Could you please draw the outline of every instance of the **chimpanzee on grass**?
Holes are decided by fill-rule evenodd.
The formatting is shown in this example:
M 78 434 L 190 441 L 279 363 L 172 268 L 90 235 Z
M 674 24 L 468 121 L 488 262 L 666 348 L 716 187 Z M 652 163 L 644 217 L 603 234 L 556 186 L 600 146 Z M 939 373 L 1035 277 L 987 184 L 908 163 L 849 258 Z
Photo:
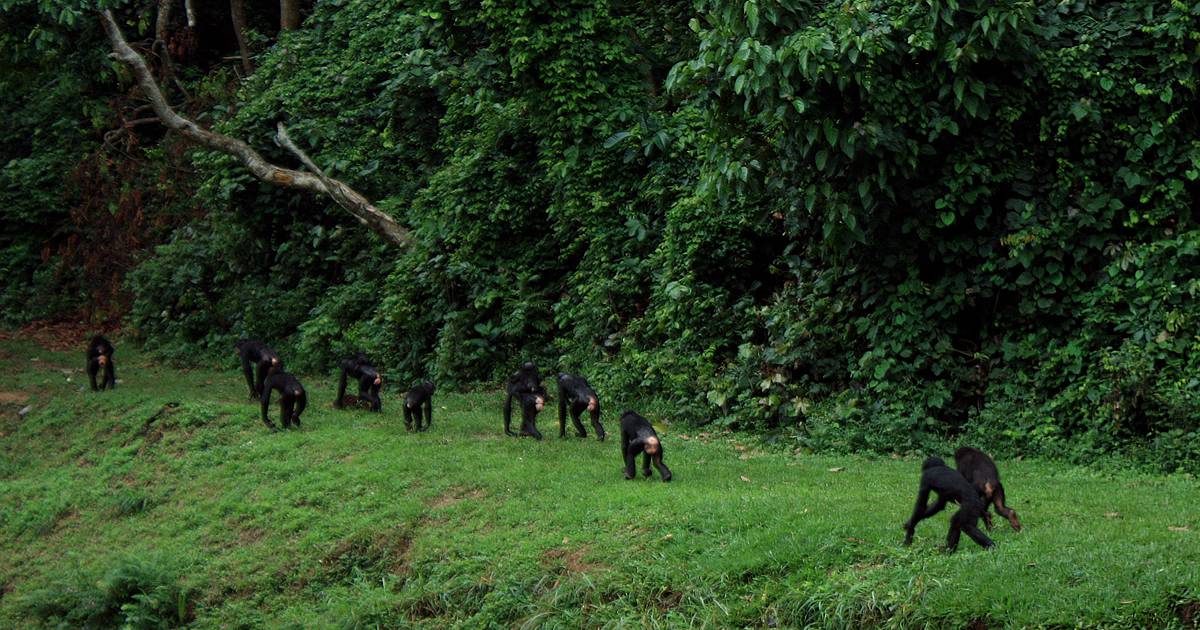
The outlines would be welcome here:
M 541 377 L 535 365 L 527 362 L 516 372 L 511 375 L 506 384 L 506 398 L 504 406 L 504 430 L 507 435 L 514 436 L 519 435 L 511 431 L 511 410 L 513 399 L 517 398 L 522 411 L 522 424 L 520 435 L 527 435 L 539 440 L 543 437 L 536 427 L 536 414 L 543 410 L 547 396 L 545 388 L 541 385 Z
M 342 408 L 348 376 L 358 380 L 358 401 L 367 402 L 371 411 L 381 412 L 381 400 L 379 394 L 382 381 L 381 377 L 371 364 L 366 355 L 360 352 L 353 356 L 342 360 L 340 364 L 340 377 L 337 398 L 334 403 L 335 408 Z
M 600 405 L 597 396 L 584 377 L 562 373 L 557 374 L 559 401 L 559 412 L 560 438 L 566 435 L 566 420 L 568 404 L 570 406 L 571 416 L 578 437 L 587 437 L 586 431 L 580 421 L 580 416 L 585 409 L 589 412 L 592 426 L 596 432 L 599 441 L 604 441 L 606 434 L 600 420 Z
M 922 520 L 933 516 L 943 509 L 948 501 L 959 504 L 960 508 L 951 518 L 946 547 L 949 552 L 955 551 L 958 545 L 961 532 L 965 531 L 970 538 L 987 549 L 995 545 L 976 525 L 986 508 L 974 487 L 957 471 L 946 466 L 942 458 L 930 457 L 923 462 L 918 494 L 912 517 L 903 525 L 906 532 L 904 545 L 911 544 L 916 525 Z M 931 490 L 938 495 L 936 503 L 930 508 L 927 504 Z
M 241 339 L 234 344 L 239 355 L 248 387 L 251 399 L 261 398 L 263 392 L 263 383 L 270 373 L 277 371 L 282 372 L 284 368 L 283 364 L 277 353 L 260 341 L 249 339 Z M 251 365 L 257 366 L 257 376 L 256 378 Z
M 991 517 L 987 510 L 988 503 L 993 505 L 996 512 L 1007 519 L 1015 531 L 1021 531 L 1021 525 L 1015 511 L 1005 505 L 1005 492 L 999 478 L 998 470 L 993 460 L 982 451 L 968 446 L 957 449 L 954 455 L 957 469 L 964 478 L 976 488 L 984 504 L 983 520 L 987 529 L 991 531 L 992 525 Z
M 87 362 L 86 367 L 92 390 L 97 391 L 109 388 L 115 389 L 115 367 L 113 361 L 114 347 L 106 338 L 100 335 L 96 335 L 91 340 L 86 353 Z M 96 376 L 102 368 L 104 372 L 101 383 L 97 388 Z
M 418 383 L 412 387 L 406 395 L 404 407 L 404 420 L 406 429 L 412 430 L 415 418 L 416 431 L 427 431 L 431 425 L 432 407 L 432 395 L 436 389 L 432 382 L 426 380 Z M 424 412 L 424 425 L 422 428 L 422 408 Z
M 636 478 L 635 466 L 637 454 L 643 453 L 642 473 L 646 478 L 651 476 L 650 466 L 652 462 L 657 469 L 663 482 L 670 482 L 673 475 L 663 461 L 663 448 L 655 430 L 649 421 L 635 412 L 627 410 L 621 416 L 621 446 L 625 467 L 625 476 L 627 480 Z
M 285 429 L 294 424 L 297 429 L 301 426 L 300 417 L 306 406 L 306 393 L 302 385 L 294 375 L 280 371 L 273 371 L 265 381 L 261 398 L 262 420 L 272 431 L 278 430 L 268 417 L 268 410 L 272 390 L 278 390 L 280 394 L 280 421 Z

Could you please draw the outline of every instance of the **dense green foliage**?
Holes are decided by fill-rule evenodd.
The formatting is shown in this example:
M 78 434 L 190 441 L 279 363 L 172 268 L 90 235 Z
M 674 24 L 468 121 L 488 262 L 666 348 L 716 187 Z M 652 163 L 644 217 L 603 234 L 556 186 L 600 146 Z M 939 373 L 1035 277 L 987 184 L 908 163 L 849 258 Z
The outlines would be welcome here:
M 920 459 L 817 455 L 766 446 L 754 436 L 693 430 L 658 423 L 674 481 L 624 481 L 616 443 L 551 437 L 541 442 L 501 436 L 497 392 L 438 395 L 431 430 L 406 434 L 395 397 L 385 398 L 382 414 L 331 409 L 336 380 L 303 375 L 311 400 L 300 431 L 267 433 L 236 369 L 173 370 L 122 344 L 116 390 L 97 394 L 79 391 L 85 377 L 77 352 L 55 352 L 12 341 L 0 343 L 0 431 L 0 627 L 86 628 L 238 628 L 948 628 L 1193 628 L 1200 608 L 1200 515 L 1195 477 L 1098 470 L 1035 460 L 999 459 L 1009 500 L 1026 527 L 1018 534 L 998 518 L 991 552 L 964 540 L 957 554 L 945 555 L 946 512 L 920 524 L 912 547 L 901 546 Z M 604 418 L 611 435 L 617 420 Z
M 280 119 L 318 160 L 414 229 L 418 244 L 405 252 L 388 248 L 329 201 L 261 185 L 230 158 L 197 151 L 179 197 L 147 204 L 167 227 L 127 277 L 128 323 L 153 350 L 183 360 L 228 356 L 231 340 L 244 334 L 269 339 L 302 369 L 326 369 L 339 354 L 366 347 L 400 379 L 429 374 L 445 386 L 496 379 L 523 358 L 584 371 L 604 390 L 663 400 L 689 421 L 794 434 L 816 449 L 906 451 L 966 438 L 1000 452 L 1063 456 L 1086 462 L 1117 452 L 1167 470 L 1200 470 L 1200 385 L 1196 207 L 1200 197 L 1200 5 L 1154 0 L 926 0 L 569 3 L 320 0 L 302 26 L 262 50 L 257 72 L 240 81 L 220 64 L 189 76 L 203 121 L 247 140 L 281 163 L 293 163 L 269 138 Z M 17 133 L 3 137 L 4 155 L 38 160 L 32 168 L 10 160 L 2 195 L 31 185 L 37 192 L 10 210 L 34 228 L 60 219 L 45 165 L 66 169 L 77 140 L 64 130 L 45 148 L 15 148 Z M 37 239 L 22 229 L 5 264 L 37 277 L 28 256 Z M 166 152 L 143 156 L 143 174 L 122 176 L 133 188 L 171 160 Z M 37 105 L 17 127 L 37 127 L 52 104 Z M 4 299 L 44 294 L 49 279 Z M 204 209 L 180 220 L 180 206 Z

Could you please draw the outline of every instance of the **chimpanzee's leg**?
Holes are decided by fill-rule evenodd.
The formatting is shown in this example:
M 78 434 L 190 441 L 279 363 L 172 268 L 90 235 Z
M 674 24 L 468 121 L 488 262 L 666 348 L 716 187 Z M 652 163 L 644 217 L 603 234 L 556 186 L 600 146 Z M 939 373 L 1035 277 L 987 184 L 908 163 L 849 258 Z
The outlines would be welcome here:
M 993 495 L 993 503 L 996 512 L 1008 519 L 1012 528 L 1016 531 L 1021 531 L 1021 525 L 1014 510 L 1006 506 L 1005 501 L 1005 494 L 1002 485 L 997 485 L 996 489 Z M 985 506 L 985 515 L 987 513 Z
M 652 457 L 652 462 L 658 471 L 661 479 L 664 482 L 669 482 L 672 478 L 672 474 L 668 467 L 664 464 L 663 453 L 660 446 L 660 452 Z
M 962 526 L 962 518 L 963 510 L 961 509 L 950 518 L 950 524 L 947 536 L 946 549 L 950 552 L 954 552 L 957 548 L 959 542 Z
M 109 389 L 115 389 L 115 367 L 114 362 L 110 356 L 105 365 L 105 369 L 104 384 L 102 384 L 102 389 L 106 384 Z
M 572 404 L 571 409 L 572 421 L 576 430 L 577 437 L 587 437 L 586 431 L 581 423 L 580 418 L 582 412 L 587 408 L 587 401 L 576 401 Z
M 298 429 L 301 425 L 301 415 L 306 407 L 307 396 L 305 391 L 302 391 L 297 397 L 297 407 L 293 417 L 293 421 Z
M 414 410 L 408 406 L 408 402 L 406 399 L 403 409 L 404 417 L 404 421 L 406 429 L 410 431 L 413 429 L 412 422 Z
M 651 468 L 651 460 L 652 458 L 650 454 L 643 451 L 642 472 L 644 477 L 650 477 L 652 473 Z
M 625 464 L 625 479 L 630 480 L 637 478 L 635 469 L 636 463 L 636 455 L 631 447 L 628 438 L 622 433 L 622 445 L 621 449 Z
M 953 516 L 951 522 L 953 531 L 956 526 L 967 533 L 970 538 L 982 547 L 987 548 L 994 546 L 994 542 L 989 538 L 977 527 L 977 523 L 981 510 L 976 508 L 967 507 L 963 507 Z M 958 536 L 954 536 L 955 547 L 957 544 Z
M 280 398 L 280 413 L 281 423 L 284 429 L 289 429 L 293 421 L 293 414 L 296 396 L 290 392 L 284 392 Z
M 536 419 L 537 411 L 536 404 L 532 396 L 523 396 L 521 401 L 523 414 L 522 434 L 531 436 L 538 440 L 544 439 L 542 435 L 538 430 L 536 426 Z
M 95 359 L 90 359 L 87 366 L 87 370 L 89 377 L 92 391 L 98 391 L 99 389 L 97 385 L 96 376 L 99 371 L 99 362 Z
M 427 430 L 431 427 L 432 417 L 432 396 L 424 402 L 424 410 L 425 422 L 424 427 L 420 430 L 424 431 Z
M 591 423 L 597 435 L 599 441 L 604 441 L 606 436 L 603 426 L 600 421 L 600 405 L 598 399 L 595 407 L 590 413 Z

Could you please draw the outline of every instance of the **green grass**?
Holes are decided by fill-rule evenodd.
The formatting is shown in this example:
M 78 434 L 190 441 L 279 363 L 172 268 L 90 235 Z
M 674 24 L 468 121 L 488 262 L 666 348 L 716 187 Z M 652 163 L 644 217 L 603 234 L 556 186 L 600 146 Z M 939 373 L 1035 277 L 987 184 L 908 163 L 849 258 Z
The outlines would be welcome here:
M 996 550 L 985 553 L 965 538 L 957 555 L 940 553 L 948 519 L 943 515 L 921 524 L 912 548 L 900 544 L 916 486 L 918 460 L 807 455 L 765 450 L 750 438 L 660 426 L 674 482 L 623 481 L 617 441 L 510 439 L 499 434 L 498 394 L 438 394 L 432 431 L 406 434 L 395 390 L 386 391 L 384 414 L 332 410 L 333 378 L 304 378 L 311 400 L 301 432 L 267 433 L 237 371 L 159 369 L 127 346 L 118 351 L 119 390 L 98 394 L 82 391 L 81 352 L 54 353 L 12 340 L 0 346 L 0 627 L 22 627 L 74 614 L 65 625 L 131 623 L 135 627 L 185 618 L 192 627 L 864 627 L 1058 626 L 1135 627 L 1193 625 L 1200 594 L 1200 493 L 1194 478 L 1107 473 L 1037 461 L 1000 461 L 1010 501 L 1026 528 L 1016 534 L 997 518 Z M 548 412 L 540 425 L 549 437 L 556 418 Z M 28 403 L 34 407 L 22 420 L 16 412 Z M 616 432 L 612 408 L 605 425 Z

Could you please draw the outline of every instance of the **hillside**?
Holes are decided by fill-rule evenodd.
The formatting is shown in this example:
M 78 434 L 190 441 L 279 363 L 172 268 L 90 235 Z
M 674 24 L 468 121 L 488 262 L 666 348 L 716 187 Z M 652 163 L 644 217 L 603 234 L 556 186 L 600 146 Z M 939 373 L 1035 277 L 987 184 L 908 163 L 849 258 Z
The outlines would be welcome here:
M 1015 534 L 997 518 L 996 549 L 985 553 L 966 540 L 954 556 L 939 552 L 947 521 L 943 515 L 920 525 L 912 548 L 901 547 L 901 525 L 911 508 L 919 462 L 913 459 L 818 456 L 762 445 L 750 437 L 682 430 L 657 417 L 674 482 L 623 481 L 615 441 L 508 439 L 499 433 L 498 393 L 438 394 L 430 432 L 405 434 L 394 388 L 385 390 L 384 413 L 336 412 L 330 406 L 335 382 L 328 376 L 304 378 L 311 400 L 302 431 L 266 433 L 236 371 L 163 369 L 126 344 L 118 350 L 119 389 L 101 395 L 83 391 L 80 352 L 60 353 L 11 339 L 0 344 L 0 627 L 23 627 L 32 622 L 153 627 L 185 620 L 190 627 L 839 627 L 1196 626 L 1200 587 L 1200 492 L 1193 477 L 1111 473 L 1031 460 L 998 462 L 1026 530 Z M 553 414 L 544 414 L 540 426 L 550 436 Z M 605 426 L 615 431 L 615 410 L 609 407 Z

